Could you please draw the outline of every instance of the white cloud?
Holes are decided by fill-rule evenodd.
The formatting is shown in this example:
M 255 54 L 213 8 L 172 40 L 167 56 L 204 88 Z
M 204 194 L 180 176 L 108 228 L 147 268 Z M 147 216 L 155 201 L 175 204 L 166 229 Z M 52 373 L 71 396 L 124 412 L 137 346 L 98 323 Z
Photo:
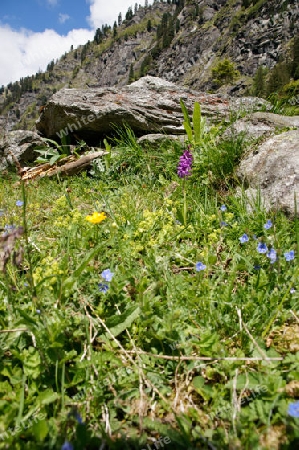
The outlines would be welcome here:
M 70 20 L 70 16 L 67 14 L 65 14 L 59 13 L 59 23 L 64 24 L 69 18 Z
M 41 70 L 45 70 L 47 65 L 51 60 L 59 58 L 64 52 L 69 51 L 72 44 L 75 48 L 79 45 L 83 45 L 89 40 L 93 39 L 95 29 L 105 24 L 113 25 L 114 21 L 117 20 L 120 11 L 125 19 L 125 14 L 130 6 L 134 7 L 136 1 L 126 0 L 86 0 L 90 5 L 90 16 L 86 17 L 91 29 L 84 28 L 71 30 L 66 36 L 62 36 L 52 29 L 46 29 L 45 31 L 37 33 L 26 29 L 14 30 L 8 25 L 4 25 L 0 23 L 0 42 L 5 44 L 0 46 L 0 86 L 19 80 L 22 77 L 29 76 Z M 59 14 L 59 19 L 62 24 L 69 19 L 68 14 Z M 57 5 L 59 0 L 47 0 L 47 3 L 52 6 Z M 142 0 L 141 4 L 144 5 L 144 0 Z
M 93 29 L 99 28 L 103 24 L 113 25 L 114 21 L 117 21 L 119 13 L 120 11 L 124 20 L 125 15 L 129 7 L 132 7 L 133 11 L 136 0 L 89 0 L 90 6 L 90 16 L 87 18 L 90 25 Z M 144 7 L 144 0 L 140 1 L 137 0 L 138 5 L 140 4 Z M 147 3 L 152 3 L 152 0 Z
M 5 45 L 1 46 L 0 57 L 0 86 L 18 80 L 22 77 L 28 76 L 36 73 L 39 69 L 45 70 L 48 63 L 53 59 L 59 58 L 64 52 L 69 51 L 72 44 L 75 48 L 79 45 L 85 44 L 88 40 L 92 40 L 94 36 L 94 32 L 86 29 L 76 29 L 71 31 L 65 36 L 61 36 L 53 30 L 47 29 L 44 32 L 36 33 L 23 29 L 19 31 L 15 31 L 8 26 L 0 26 L 0 42 L 5 42 Z

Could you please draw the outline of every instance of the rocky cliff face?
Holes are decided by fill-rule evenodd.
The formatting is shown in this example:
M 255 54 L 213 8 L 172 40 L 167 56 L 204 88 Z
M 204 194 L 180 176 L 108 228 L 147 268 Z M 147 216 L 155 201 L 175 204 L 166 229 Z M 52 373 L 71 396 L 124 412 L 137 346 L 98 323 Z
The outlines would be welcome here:
M 254 75 L 259 66 L 264 66 L 271 69 L 288 49 L 289 41 L 299 30 L 299 4 L 295 2 L 283 6 L 283 2 L 272 1 L 266 2 L 256 11 L 244 10 L 241 1 L 224 1 L 214 2 L 210 0 L 204 0 L 198 3 L 201 10 L 200 17 L 196 20 L 190 20 L 192 13 L 192 6 L 186 6 L 182 11 L 179 16 L 182 29 L 174 39 L 172 45 L 158 62 L 155 75 L 163 76 L 172 81 L 180 81 L 196 88 L 205 90 L 214 88 L 210 71 L 220 58 L 228 58 L 235 63 L 241 75 L 238 87 L 246 86 L 246 78 Z M 244 92 L 241 88 L 240 95 Z
M 0 118 L 0 131 L 16 128 L 33 128 L 41 105 L 56 91 L 63 87 L 72 87 L 76 88 L 126 85 L 130 79 L 136 79 L 145 74 L 156 76 L 200 90 L 214 92 L 225 90 L 233 95 L 244 95 L 258 67 L 262 66 L 273 68 L 281 56 L 288 53 L 292 38 L 299 33 L 299 5 L 297 0 L 261 0 L 255 1 L 227 0 L 185 0 L 185 7 L 179 8 L 172 4 L 157 2 L 149 9 L 140 8 L 130 21 L 123 23 L 117 30 L 117 35 L 113 37 L 111 32 L 100 45 L 94 42 L 68 53 L 56 64 L 51 72 L 41 75 L 35 82 L 35 88 L 23 94 L 19 102 L 8 106 Z M 239 74 L 233 85 L 220 88 L 213 80 L 212 70 L 226 57 L 233 62 Z M 169 34 L 164 32 L 167 27 Z M 84 50 L 85 58 L 81 57 Z

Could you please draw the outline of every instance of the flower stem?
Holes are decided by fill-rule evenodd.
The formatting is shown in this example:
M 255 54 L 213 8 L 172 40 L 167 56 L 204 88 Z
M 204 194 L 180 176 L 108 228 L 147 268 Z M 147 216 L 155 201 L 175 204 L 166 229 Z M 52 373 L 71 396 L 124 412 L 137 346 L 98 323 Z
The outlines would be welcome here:
M 186 181 L 184 178 L 183 183 L 183 201 L 184 203 L 183 208 L 183 212 L 184 226 L 187 226 L 187 206 L 186 189 Z
M 21 184 L 22 188 L 23 210 L 22 209 L 23 216 L 23 220 L 24 236 L 26 244 L 26 253 L 28 264 L 28 268 L 29 282 L 31 290 L 32 298 L 33 301 L 36 300 L 36 291 L 33 278 L 32 261 L 31 259 L 30 246 L 28 231 L 28 228 L 26 214 L 26 205 L 27 201 L 25 188 L 24 181 L 22 181 Z

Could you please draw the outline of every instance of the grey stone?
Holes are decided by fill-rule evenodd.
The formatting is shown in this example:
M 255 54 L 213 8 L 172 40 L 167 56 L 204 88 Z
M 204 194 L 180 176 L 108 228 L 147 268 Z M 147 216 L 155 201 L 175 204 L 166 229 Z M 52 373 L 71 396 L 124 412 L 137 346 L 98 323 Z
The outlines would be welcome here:
M 24 130 L 17 130 L 9 132 L 4 138 L 0 139 L 0 170 L 3 170 L 10 166 L 16 165 L 14 159 L 12 155 L 18 160 L 21 165 L 25 163 L 32 162 L 37 158 L 38 154 L 34 151 L 36 148 L 41 146 L 46 147 L 47 145 L 37 133 L 32 131 Z
M 297 211 L 299 211 L 299 130 L 293 130 L 271 137 L 266 141 L 254 152 L 243 159 L 237 171 L 239 177 L 244 181 L 249 184 L 249 188 L 260 189 L 262 199 L 268 207 L 282 210 L 291 215 L 295 215 L 295 208 L 294 197 L 296 194 Z
M 170 141 L 177 142 L 181 144 L 184 144 L 186 140 L 186 136 L 184 135 L 175 135 L 155 134 L 149 134 L 142 136 L 136 141 L 140 144 L 143 145 L 158 146 L 164 142 Z
M 262 137 L 266 137 L 286 128 L 295 128 L 299 129 L 299 116 L 286 116 L 264 112 L 256 112 L 238 120 L 229 127 L 225 132 L 224 137 L 229 137 L 243 133 L 246 141 L 254 141 Z
M 56 139 L 65 135 L 74 135 L 93 145 L 97 145 L 101 138 L 115 131 L 115 127 L 120 127 L 124 124 L 130 126 L 137 136 L 159 133 L 170 134 L 183 134 L 184 130 L 182 126 L 183 118 L 180 103 L 181 97 L 191 113 L 196 100 L 201 104 L 202 115 L 207 117 L 213 123 L 229 119 L 230 114 L 241 107 L 248 112 L 264 107 L 269 104 L 264 100 L 254 98 L 232 99 L 214 94 L 205 94 L 180 86 L 157 77 L 146 76 L 129 85 L 117 88 L 107 87 L 95 89 L 63 89 L 57 92 L 49 101 L 36 124 L 36 128 L 46 137 Z

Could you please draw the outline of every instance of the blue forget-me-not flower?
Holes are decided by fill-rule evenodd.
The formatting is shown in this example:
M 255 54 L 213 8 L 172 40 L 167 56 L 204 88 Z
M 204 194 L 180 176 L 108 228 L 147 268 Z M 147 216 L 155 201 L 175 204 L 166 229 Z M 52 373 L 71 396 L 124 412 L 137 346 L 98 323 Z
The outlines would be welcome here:
M 284 254 L 286 261 L 289 261 L 294 260 L 295 253 L 294 250 L 291 250 L 291 251 L 284 253 Z
M 65 441 L 61 448 L 61 450 L 73 450 L 74 447 L 73 446 L 70 442 L 66 441 Z
M 100 291 L 100 292 L 105 293 L 109 290 L 109 287 L 107 283 L 100 283 L 99 282 L 98 287 Z
M 277 254 L 274 248 L 271 248 L 267 254 L 267 257 L 270 258 L 270 263 L 273 264 L 277 259 Z
M 110 269 L 105 269 L 102 273 L 101 275 L 105 281 L 110 282 L 112 280 L 114 273 L 111 272 Z
M 264 226 L 265 229 L 270 229 L 272 226 L 273 225 L 271 220 L 267 220 L 266 224 Z
M 296 401 L 296 402 L 289 404 L 288 411 L 288 415 L 293 416 L 291 417 L 299 418 L 299 401 Z
M 249 238 L 245 232 L 239 239 L 241 244 L 242 244 L 249 241 Z
M 195 267 L 196 269 L 196 271 L 201 271 L 206 269 L 206 265 L 205 265 L 201 262 L 197 262 Z
M 266 244 L 263 242 L 259 242 L 257 248 L 257 250 L 258 252 L 264 254 L 262 253 L 267 253 L 268 249 Z

